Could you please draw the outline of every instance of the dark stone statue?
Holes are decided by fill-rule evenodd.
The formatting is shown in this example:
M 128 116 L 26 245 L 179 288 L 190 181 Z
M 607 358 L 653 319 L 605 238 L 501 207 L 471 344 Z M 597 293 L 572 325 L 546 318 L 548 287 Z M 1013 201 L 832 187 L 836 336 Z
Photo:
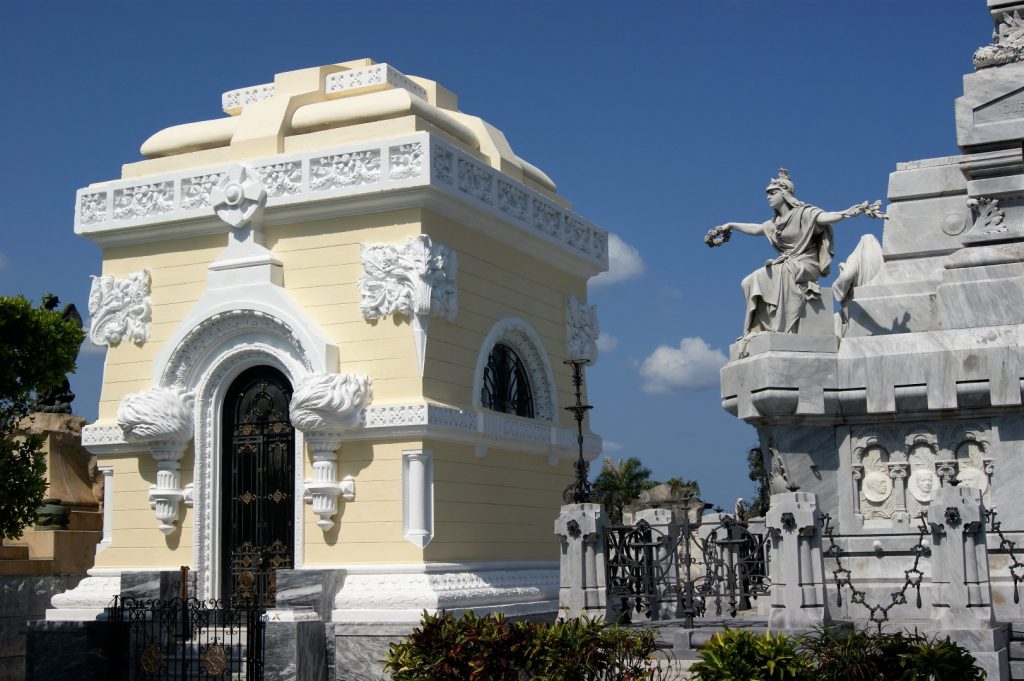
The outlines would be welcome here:
M 61 384 L 40 391 L 37 397 L 36 412 L 70 414 L 72 413 L 71 404 L 75 397 L 71 390 L 69 381 L 66 375 Z M 69 304 L 63 308 L 62 315 L 65 320 L 72 320 L 80 326 L 82 325 L 82 319 L 74 304 Z M 59 298 L 51 292 L 43 295 L 43 307 L 48 310 L 55 310 L 59 304 Z

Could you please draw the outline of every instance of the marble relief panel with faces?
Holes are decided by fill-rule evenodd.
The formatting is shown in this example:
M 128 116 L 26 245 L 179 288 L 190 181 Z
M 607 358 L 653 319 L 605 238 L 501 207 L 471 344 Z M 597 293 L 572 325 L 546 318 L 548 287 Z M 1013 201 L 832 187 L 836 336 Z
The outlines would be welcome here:
M 866 520 L 879 519 L 913 518 L 926 510 L 939 487 L 955 484 L 981 489 L 986 506 L 992 505 L 992 478 L 996 464 L 990 450 L 991 426 L 988 422 L 959 422 L 856 428 L 852 431 L 853 441 L 852 481 L 856 503 L 855 514 Z

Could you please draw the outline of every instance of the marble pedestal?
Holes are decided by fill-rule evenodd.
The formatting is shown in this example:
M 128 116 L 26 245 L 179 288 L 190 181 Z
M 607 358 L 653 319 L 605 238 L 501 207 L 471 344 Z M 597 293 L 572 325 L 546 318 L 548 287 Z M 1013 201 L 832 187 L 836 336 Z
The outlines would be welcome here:
M 265 624 L 263 680 L 268 681 L 326 681 L 328 667 L 325 624 L 311 608 L 268 610 L 264 617 Z

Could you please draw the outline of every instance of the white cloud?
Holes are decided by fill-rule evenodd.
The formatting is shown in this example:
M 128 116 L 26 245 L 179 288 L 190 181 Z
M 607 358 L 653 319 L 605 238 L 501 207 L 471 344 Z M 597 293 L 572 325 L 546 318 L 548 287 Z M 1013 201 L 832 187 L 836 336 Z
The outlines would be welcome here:
M 600 332 L 596 341 L 597 347 L 600 354 L 609 354 L 613 352 L 617 349 L 619 342 L 617 338 L 603 331 Z
M 710 348 L 702 338 L 694 337 L 681 339 L 678 347 L 660 346 L 640 364 L 638 371 L 644 379 L 643 390 L 650 394 L 666 394 L 680 391 L 717 385 L 719 380 L 719 370 L 728 360 L 721 350 Z
M 638 250 L 625 242 L 614 233 L 609 233 L 608 247 L 609 261 L 609 270 L 590 279 L 589 284 L 594 287 L 605 286 L 637 277 L 645 273 L 646 266 Z
M 660 293 L 664 296 L 668 298 L 678 300 L 684 298 L 684 293 L 680 289 L 670 286 L 666 285 L 660 289 Z
M 623 451 L 624 447 L 620 444 L 616 442 L 608 440 L 603 440 L 602 445 L 602 451 L 607 453 L 614 452 L 619 452 Z

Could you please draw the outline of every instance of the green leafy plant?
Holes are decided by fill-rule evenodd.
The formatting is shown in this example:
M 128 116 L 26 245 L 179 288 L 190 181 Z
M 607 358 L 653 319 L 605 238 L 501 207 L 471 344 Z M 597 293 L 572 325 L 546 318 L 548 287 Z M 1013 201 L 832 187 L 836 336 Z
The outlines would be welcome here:
M 63 382 L 65 375 L 74 370 L 78 349 L 85 335 L 80 325 L 64 317 L 57 311 L 34 307 L 27 299 L 20 297 L 0 297 L 0 479 L 3 485 L 0 489 L 0 540 L 19 538 L 25 526 L 35 521 L 37 508 L 41 505 L 45 494 L 45 462 L 41 451 L 43 440 L 40 435 L 27 435 L 20 430 L 20 425 L 33 409 L 35 393 Z
M 597 499 L 605 508 L 613 525 L 621 523 L 624 506 L 635 500 L 641 492 L 656 486 L 657 482 L 651 479 L 651 471 L 634 456 L 617 462 L 609 458 L 605 458 L 600 472 L 594 482 L 594 492 Z
M 808 681 L 817 677 L 811 675 L 811 666 L 799 652 L 793 639 L 781 634 L 770 634 L 756 635 L 746 629 L 726 629 L 715 634 L 699 653 L 700 659 L 689 668 L 692 675 L 700 681 Z
M 652 656 L 655 652 L 655 633 L 650 630 L 629 630 L 607 625 L 598 619 L 576 618 L 549 624 L 510 621 L 499 615 L 478 616 L 468 612 L 460 617 L 444 612 L 434 615 L 425 612 L 418 628 L 406 639 L 390 644 L 383 666 L 395 681 L 590 681 L 638 681 L 660 679 L 662 672 Z

